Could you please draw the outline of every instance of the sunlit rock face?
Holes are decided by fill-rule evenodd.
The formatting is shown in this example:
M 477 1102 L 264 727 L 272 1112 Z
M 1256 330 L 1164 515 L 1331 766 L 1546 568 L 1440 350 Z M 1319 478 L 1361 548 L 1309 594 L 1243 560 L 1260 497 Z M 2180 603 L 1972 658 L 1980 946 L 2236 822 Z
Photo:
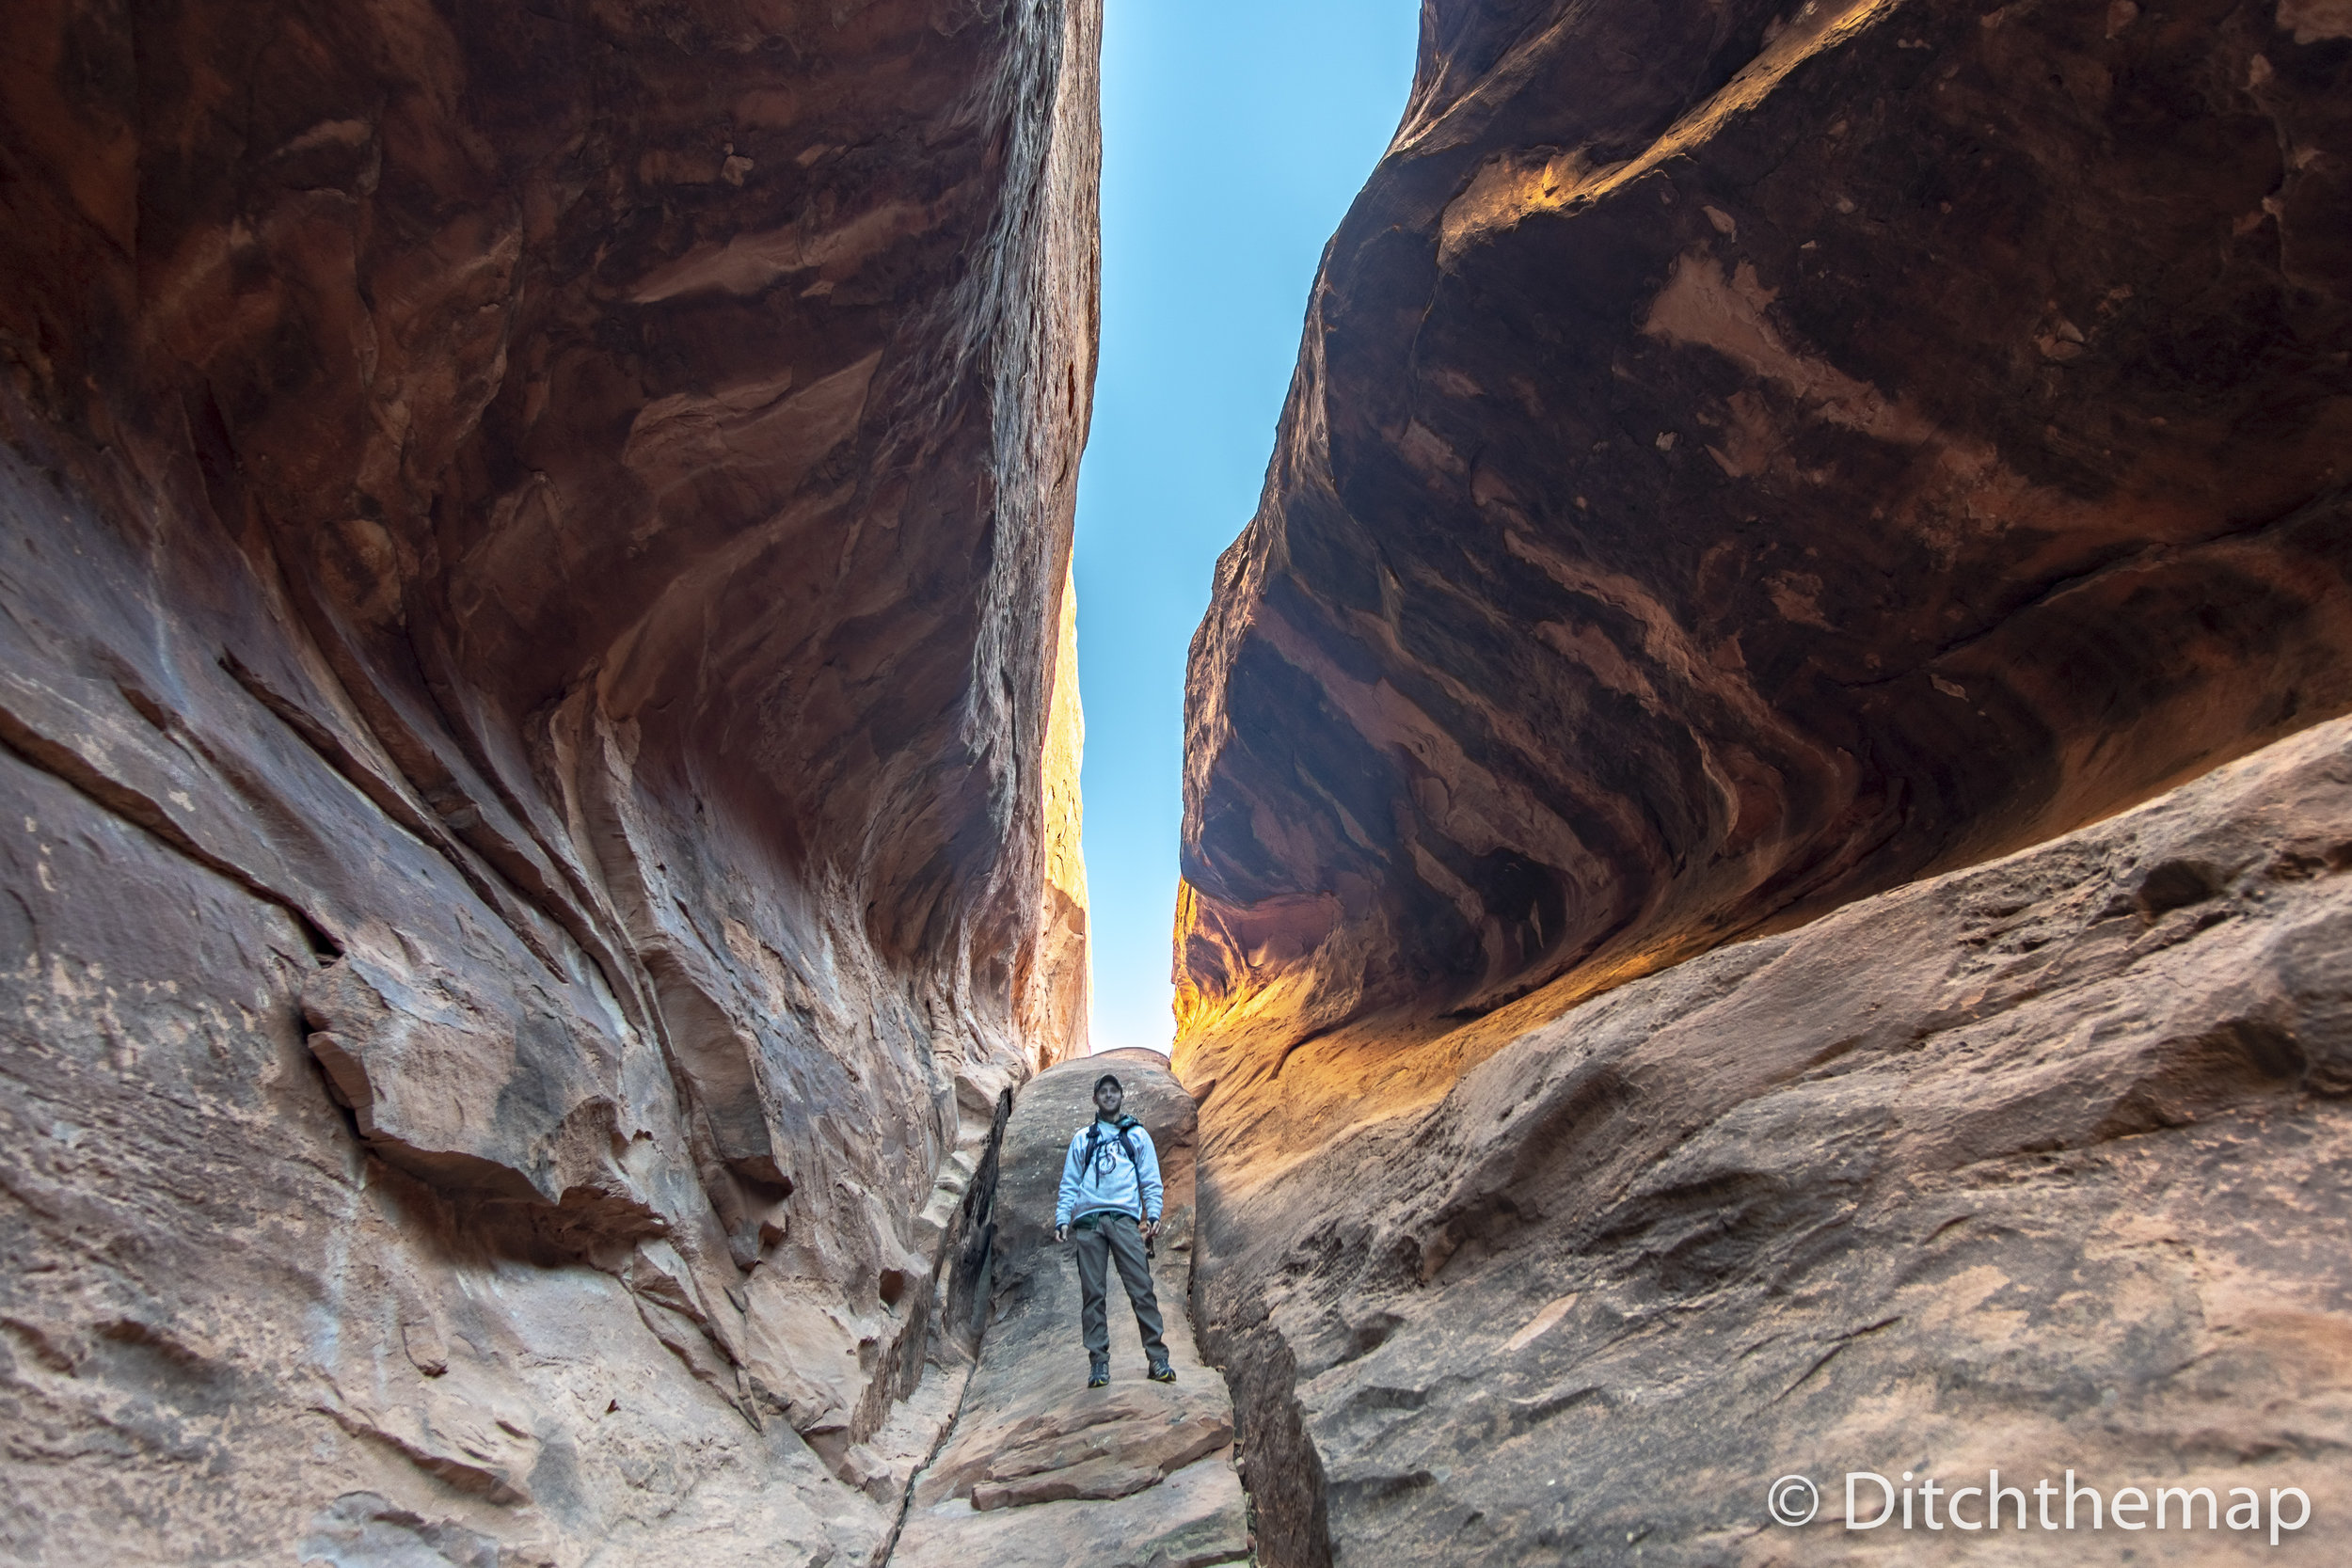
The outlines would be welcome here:
M 1075 673 L 1062 654 L 1070 515 L 1093 372 L 1096 4 L 406 4 L 387 0 L 100 8 L 35 0 L 0 22 L 0 793 L 6 793 L 0 1312 L 5 1557 L 62 1564 L 246 1560 L 578 1562 L 604 1544 L 637 1562 L 868 1561 L 946 1412 L 912 1402 L 929 1346 L 964 1336 L 986 1234 L 966 1225 L 1007 1087 L 1082 1040 L 1084 887 L 1075 854 Z
M 1232 1382 L 1263 1562 L 1760 1562 L 1882 1551 L 1773 1534 L 1762 1490 L 1777 1470 L 2052 1465 L 2091 1427 L 2101 1471 L 2341 1490 L 2260 1472 L 2341 1434 L 2344 1051 L 2338 844 L 2352 834 L 2335 722 L 2352 699 L 2352 22 L 2306 4 L 1656 5 L 1431 0 L 1404 123 L 1326 256 L 1260 513 L 1221 563 L 1190 669 L 1175 1069 L 1201 1099 L 1199 1323 Z
M 2339 1447 L 2352 1439 L 2352 1257 L 2343 1245 L 2352 1173 L 2352 719 L 2291 737 L 2135 811 L 2018 854 L 1859 901 L 1797 931 L 1730 944 L 1581 1004 L 1487 1055 L 1424 1113 L 1358 1122 L 1318 1153 L 1279 1165 L 1259 1146 L 1204 1151 L 1194 1293 L 1204 1352 L 1228 1370 L 1263 1564 L 1735 1564 L 1986 1561 L 2037 1565 L 2339 1561 L 2322 1524 L 2352 1510 Z M 2205 1490 L 2185 1529 L 2182 1498 L 2093 1531 L 2086 1500 L 2071 1530 L 2030 1494 L 2072 1472 L 2102 1495 Z M 1846 1474 L 1914 1475 L 1911 1528 L 1846 1529 Z M 2311 1528 L 2269 1539 L 2215 1517 L 2240 1488 L 2309 1497 Z M 1819 1517 L 1792 1528 L 1767 1513 L 1772 1482 L 1793 1474 L 1820 1487 Z M 1989 1471 L 2029 1510 L 1985 1534 Z M 1862 1481 L 1854 1519 L 1879 1518 L 1884 1496 Z
M 1261 512 L 1224 559 L 1191 662 L 1178 975 L 1193 1082 L 1241 1083 L 1268 1053 L 1375 1011 L 1474 1018 L 1566 976 L 1539 1010 L 1725 940 L 2074 828 L 2352 704 L 2345 487 L 2352 463 L 2352 26 L 2328 8 L 2214 4 L 1578 6 L 1436 0 L 1403 126 L 1327 254 Z M 1378 1092 L 1417 1100 L 1451 1082 L 1458 1053 L 1385 1060 Z M 1325 1033 L 1295 1060 L 1346 1072 L 1346 1039 Z
M 1029 1023 L 1032 1034 L 1083 1050 L 1088 1039 L 1090 985 L 1088 936 L 1089 895 L 1081 838 L 1083 816 L 1080 791 L 1085 727 L 1079 694 L 1074 574 L 1069 574 L 1063 589 L 1042 772 L 1044 789 L 1045 934 L 1041 944 L 1039 975 L 1026 991 L 1042 1010 Z

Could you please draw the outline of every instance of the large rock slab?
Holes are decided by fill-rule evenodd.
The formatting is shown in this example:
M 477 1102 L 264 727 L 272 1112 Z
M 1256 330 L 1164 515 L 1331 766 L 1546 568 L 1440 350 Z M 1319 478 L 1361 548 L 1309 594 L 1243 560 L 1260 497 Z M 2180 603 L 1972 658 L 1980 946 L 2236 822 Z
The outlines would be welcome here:
M 1195 1568 L 1247 1560 L 1249 1544 L 1243 1492 L 1232 1463 L 1233 1411 L 1222 1380 L 1199 1358 L 1186 1301 L 1194 1240 L 1194 1104 L 1155 1053 L 1126 1049 L 1071 1060 L 1042 1073 L 1019 1091 L 1004 1135 L 993 1201 L 993 1289 L 985 1338 L 952 1433 L 915 1484 L 892 1568 L 965 1568 L 976 1562 L 1040 1568 Z M 1068 1138 L 1092 1117 L 1091 1085 L 1105 1070 L 1120 1076 L 1128 1111 L 1153 1133 L 1167 1192 L 1153 1275 L 1177 1383 L 1148 1382 L 1136 1328 L 1120 1287 L 1111 1285 L 1112 1383 L 1102 1390 L 1085 1387 L 1088 1364 L 1078 1327 L 1080 1295 L 1073 1249 L 1052 1239 L 1052 1220 Z
M 1684 1563 L 2340 1561 L 2352 1489 L 2341 1459 L 2352 1433 L 2352 721 L 2337 721 L 2274 746 L 2132 812 L 2025 852 L 1859 902 L 1796 932 L 1734 944 L 1590 1001 L 1508 1041 L 1422 1114 L 1373 1119 L 1289 1162 L 1214 1150 L 1203 1164 L 1198 1290 L 1204 1340 L 1235 1386 L 1263 1564 Z M 2225 1508 L 2241 1486 L 2264 1501 L 2264 1529 L 2183 1528 L 2178 1499 L 2163 1533 L 2042 1526 L 1984 1538 L 1927 1526 L 1847 1531 L 1842 1479 L 1851 1470 L 1980 1488 L 1996 1468 L 2005 1486 L 2207 1487 Z M 1792 1473 L 1820 1485 L 1820 1517 L 1799 1529 L 1771 1521 L 1767 1487 Z M 2310 1497 L 2310 1525 L 2268 1544 L 2268 1496 L 2292 1486 Z
M 1061 1501 L 989 1513 L 974 1513 L 967 1503 L 950 1504 L 913 1519 L 891 1563 L 961 1568 L 1202 1568 L 1248 1562 L 1236 1481 L 1229 1465 L 1200 1462 L 1179 1470 L 1157 1488 L 1113 1502 Z
M 1083 1042 L 1085 916 L 1066 562 L 1094 350 L 1094 0 L 792 5 L 302 0 L 119 7 L 32 0 L 0 24 L 0 810 L 10 857 L 0 905 L 0 1474 L 8 1557 L 50 1563 L 453 1560 L 867 1561 L 940 1430 L 986 1252 L 974 1229 L 1007 1090 Z
M 1468 1061 L 1594 991 L 1721 943 L 2066 832 L 2352 705 L 2346 454 L 2352 442 L 2352 56 L 2339 9 L 2251 0 L 1576 4 L 1568 0 L 1432 0 L 1414 89 L 1394 141 L 1327 249 L 1260 513 L 1223 560 L 1191 660 L 1178 972 L 1186 1082 L 1263 1103 L 1211 1116 L 1271 1117 L 1266 1147 L 1297 1147 L 1364 1097 L 1395 1110 L 1442 1095 Z M 1454 1027 L 1551 986 L 1488 1032 Z

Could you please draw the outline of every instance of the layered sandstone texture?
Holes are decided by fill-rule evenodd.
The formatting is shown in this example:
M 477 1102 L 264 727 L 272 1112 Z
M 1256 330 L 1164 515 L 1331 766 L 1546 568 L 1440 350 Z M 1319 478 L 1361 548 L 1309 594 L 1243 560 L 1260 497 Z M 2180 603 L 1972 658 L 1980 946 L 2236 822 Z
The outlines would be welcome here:
M 884 0 L 854 7 L 724 0 L 301 0 L 121 7 L 33 0 L 0 20 L 0 1558 L 47 1563 L 874 1562 L 946 1419 L 983 1291 L 993 1140 L 1013 1083 L 1081 1044 L 1084 907 L 1074 863 L 1076 728 L 1064 625 L 1070 515 L 1093 372 L 1097 5 L 1091 0 Z
M 1245 1497 L 1233 1464 L 1234 1412 L 1222 1381 L 1198 1355 L 1187 1303 L 1195 1236 L 1196 1108 L 1157 1053 L 1124 1049 L 1066 1063 L 1042 1073 L 1019 1091 L 1002 1139 L 992 1212 L 993 1268 L 986 1333 L 953 1429 L 914 1487 L 906 1523 L 890 1562 L 898 1568 L 1198 1568 L 1249 1560 Z M 1127 1109 L 1153 1137 L 1161 1161 L 1166 1198 L 1152 1274 L 1176 1383 L 1150 1383 L 1136 1326 L 1117 1278 L 1108 1287 L 1113 1382 L 1101 1390 L 1084 1387 L 1089 1365 L 1079 1330 L 1080 1292 L 1073 1249 L 1052 1238 L 1057 1188 L 1071 1137 L 1093 1117 L 1092 1084 L 1106 1070 L 1120 1077 Z
M 1179 1007 L 1200 1044 L 1179 1063 L 1193 1085 L 1255 1078 L 1288 1047 L 1351 1090 L 1418 1103 L 1524 1023 L 1631 974 L 2075 828 L 2352 705 L 2352 21 L 2341 6 L 2253 0 L 1567 4 L 1561 0 L 1433 0 L 1404 123 L 1326 255 L 1261 511 L 1225 558 L 1191 658 Z M 1552 984 L 1552 995 L 1473 1042 L 1379 1056 L 1345 1025 L 1388 1009 L 1447 1028 Z
M 1489 1055 L 1426 1113 L 1364 1123 L 1306 1161 L 1204 1142 L 1199 1296 L 1205 1347 L 1233 1381 L 1263 1564 L 1581 1563 L 1762 1568 L 1771 1563 L 2338 1563 L 2352 1492 L 2342 1459 L 2352 1431 L 2352 721 L 2333 721 L 2127 814 L 2026 852 L 1857 902 L 1798 931 L 1733 944 L 1589 1001 Z M 1951 1523 L 1847 1531 L 1843 1478 L 1850 1470 L 1982 1488 L 1994 1469 L 2008 1487 L 2060 1486 L 2206 1489 L 2221 1509 L 2264 1499 L 2264 1530 L 2154 1517 L 2016 1529 L 1986 1535 L 1981 1494 Z M 1766 1514 L 1768 1487 L 1788 1474 L 1820 1486 L 1820 1518 L 1792 1529 Z M 2266 1498 L 2293 1487 L 2310 1497 L 2310 1526 L 2269 1544 Z M 1881 1497 L 1864 1482 L 1857 1513 L 1867 1523 Z
M 1398 135 L 1327 253 L 1260 512 L 1221 563 L 1189 673 L 1176 1070 L 1201 1101 L 1198 1322 L 1231 1383 L 1263 1563 L 1944 1561 L 1981 1536 L 1843 1532 L 1837 1496 L 1807 1534 L 1770 1524 L 1764 1488 L 1781 1473 L 1917 1472 L 1948 1486 L 2075 1471 L 2103 1484 L 2303 1487 L 2320 1521 L 2352 1505 L 2336 1472 L 2352 1380 L 2343 1251 L 2352 1075 L 2351 866 L 2352 548 L 2352 15 L 2302 0 L 1583 4 L 1430 0 L 1417 80 Z M 2237 1560 L 2245 1537 L 2176 1530 L 2004 1538 L 2000 1561 Z M 2307 1532 L 2276 1555 L 2332 1561 L 2333 1542 Z

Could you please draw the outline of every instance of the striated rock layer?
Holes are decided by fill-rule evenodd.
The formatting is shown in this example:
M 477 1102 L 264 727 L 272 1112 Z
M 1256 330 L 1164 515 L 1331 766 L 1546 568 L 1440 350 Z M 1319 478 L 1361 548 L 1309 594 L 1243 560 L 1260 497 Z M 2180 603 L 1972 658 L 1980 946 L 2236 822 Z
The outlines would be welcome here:
M 1734 944 L 1594 999 L 1511 1040 L 1423 1114 L 1367 1123 L 1284 1168 L 1205 1148 L 1197 1286 L 1205 1351 L 1228 1368 L 1264 1564 L 1771 1564 L 2338 1561 L 2352 1495 L 2341 1459 L 2352 1428 L 2352 720 L 2300 735 L 2124 816 L 2017 855 L 1858 902 L 1799 931 Z M 1969 1536 L 1915 1499 L 1913 1529 L 1846 1530 L 1848 1471 L 1984 1488 L 1989 1470 L 2026 1494 L 2030 1528 Z M 2049 1528 L 2032 1490 L 2067 1473 L 2101 1493 L 2205 1488 L 2220 1509 L 2261 1500 L 2262 1530 L 2234 1529 L 2169 1497 L 2166 1533 L 2121 1519 Z M 1820 1518 L 1790 1529 L 1766 1514 L 1768 1487 L 1793 1473 L 1820 1486 Z M 2268 1544 L 2269 1493 L 2295 1487 L 2310 1498 L 2309 1528 Z M 1877 1516 L 1882 1495 L 1861 1483 L 1858 1518 Z M 1981 1528 L 1985 1497 L 1959 1502 Z
M 2352 650 L 2352 25 L 2342 7 L 2265 0 L 1627 4 L 1429 0 L 1418 79 L 1397 136 L 1327 253 L 1260 512 L 1222 562 L 1190 670 L 1175 1068 L 1202 1102 L 1197 1321 L 1230 1381 L 1266 1563 L 1945 1561 L 1973 1536 L 1840 1530 L 1841 1496 L 1804 1534 L 1770 1524 L 1764 1487 L 1780 1473 L 1918 1472 L 1947 1487 L 2078 1473 L 2102 1486 L 2302 1487 L 2321 1522 L 2352 1506 L 2329 1463 L 2345 1440 L 2346 906 Z M 2244 1536 L 2174 1533 L 2007 1536 L 2000 1561 L 2236 1560 Z M 2275 1554 L 2317 1563 L 2341 1551 L 2314 1528 Z
M 1327 253 L 1261 511 L 1224 560 L 1192 657 L 1178 969 L 1187 1081 L 1236 1089 L 1279 1053 L 1405 1104 L 1442 1092 L 1463 1062 L 1595 988 L 1867 894 L 2067 832 L 2352 705 L 2352 28 L 2337 8 L 2192 0 L 2183 3 L 1581 5 L 1431 0 L 1418 80 L 1396 138 Z M 1344 1026 L 1372 1012 L 1474 1019 L 1549 983 L 1561 989 L 1485 1036 L 1362 1070 Z
M 0 915 L 0 1557 L 46 1563 L 871 1561 L 953 1402 L 922 1372 L 969 1338 L 988 1234 L 971 1224 L 1009 1085 L 1083 1043 L 1084 885 L 1074 867 L 1076 709 L 1063 626 L 1071 509 L 1092 380 L 1096 3 L 792 4 L 347 0 L 102 8 L 33 0 L 0 24 L 0 852 L 8 861 Z

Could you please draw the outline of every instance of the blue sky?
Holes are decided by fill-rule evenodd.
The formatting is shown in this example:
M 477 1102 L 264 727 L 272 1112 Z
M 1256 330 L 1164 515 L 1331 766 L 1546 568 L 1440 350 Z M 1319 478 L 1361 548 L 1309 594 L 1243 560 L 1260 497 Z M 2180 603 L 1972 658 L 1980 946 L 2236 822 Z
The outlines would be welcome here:
M 1420 0 L 1108 0 L 1104 61 L 1104 322 L 1092 431 L 1081 475 L 1076 544 L 1081 694 L 1088 724 L 1083 785 L 1092 935 L 1094 1049 L 1168 1046 L 1172 1030 L 1168 969 L 1181 807 L 1183 677 L 1188 641 L 1206 607 L 1215 560 L 1254 512 L 1320 251 L 1391 136 L 1410 86 Z

